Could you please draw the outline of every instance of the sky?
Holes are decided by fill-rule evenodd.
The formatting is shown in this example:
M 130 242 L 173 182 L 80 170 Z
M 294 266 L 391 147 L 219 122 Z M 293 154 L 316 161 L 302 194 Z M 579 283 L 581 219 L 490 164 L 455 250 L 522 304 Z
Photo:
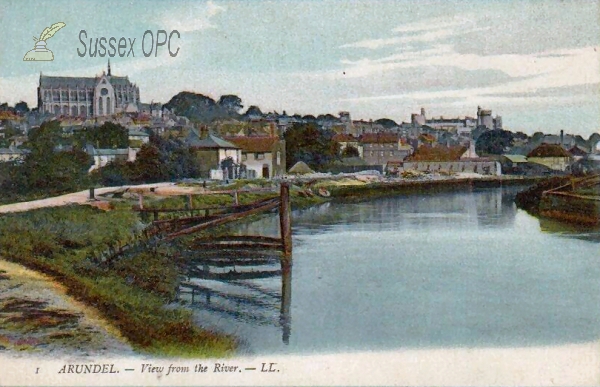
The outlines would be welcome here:
M 105 71 L 108 57 L 90 56 L 89 39 L 116 37 L 134 40 L 134 56 L 111 57 L 112 74 L 125 76 L 138 85 L 143 102 L 166 102 L 179 91 L 191 91 L 217 98 L 225 93 L 241 96 L 244 106 L 258 105 L 262 110 L 313 115 L 350 111 L 353 119 L 391 118 L 399 122 L 406 121 L 423 106 L 428 117 L 453 117 L 476 116 L 477 105 L 503 117 L 504 127 L 514 131 L 558 133 L 561 129 L 587 137 L 600 129 L 600 1 L 576 0 L 452 0 L 338 1 L 334 0 L 276 1 L 129 1 L 117 0 L 89 1 L 48 1 L 2 0 L 0 7 L 0 101 L 12 104 L 24 99 L 30 106 L 37 106 L 36 91 L 40 74 L 63 76 L 95 76 Z M 23 57 L 33 46 L 44 29 L 59 21 L 67 24 L 46 42 L 55 55 L 54 61 L 23 62 Z M 148 29 L 157 40 L 157 30 L 179 31 L 180 38 L 172 34 L 171 51 L 179 50 L 176 57 L 170 56 L 166 45 L 157 48 L 146 58 L 142 51 L 142 38 Z M 146 52 L 150 52 L 150 33 L 143 41 Z M 78 56 L 85 51 L 80 36 L 86 44 L 85 57 Z M 87 38 L 79 33 L 85 29 Z

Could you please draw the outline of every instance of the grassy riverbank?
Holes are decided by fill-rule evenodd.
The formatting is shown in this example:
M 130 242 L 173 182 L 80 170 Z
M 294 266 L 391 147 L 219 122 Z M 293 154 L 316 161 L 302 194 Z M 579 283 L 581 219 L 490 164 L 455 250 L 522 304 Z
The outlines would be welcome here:
M 92 207 L 75 205 L 2 215 L 0 219 L 0 256 L 51 276 L 66 287 L 72 296 L 99 311 L 103 318 L 118 329 L 136 351 L 164 356 L 207 357 L 221 357 L 233 354 L 237 345 L 234 338 L 205 331 L 194 325 L 191 311 L 166 305 L 172 300 L 178 285 L 179 268 L 166 247 L 117 260 L 111 265 L 98 264 L 93 258 L 101 252 L 130 243 L 145 225 L 138 213 L 130 210 L 138 201 L 132 196 L 131 199 L 110 199 L 115 209 L 107 212 Z M 378 197 L 409 194 L 434 194 L 445 191 L 469 189 L 473 187 L 531 183 L 523 179 L 505 180 L 464 179 L 460 180 L 384 182 L 345 186 L 324 185 L 331 193 L 333 199 L 346 201 L 369 200 Z M 162 197 L 150 194 L 144 197 L 144 206 L 150 208 L 187 208 L 188 196 Z M 196 209 L 205 207 L 231 205 L 233 201 L 231 194 L 194 195 L 192 206 Z M 299 209 L 322 203 L 328 200 L 317 196 L 307 197 L 303 189 L 293 185 L 290 194 L 293 209 Z M 269 197 L 277 196 L 278 190 L 270 192 L 240 193 L 238 198 L 240 205 Z M 230 224 L 202 232 L 204 236 L 228 233 Z M 261 216 L 256 215 L 237 222 L 250 222 Z M 243 189 L 246 184 L 238 182 L 234 189 Z M 219 189 L 233 189 L 228 186 Z
M 83 302 L 96 308 L 102 316 L 118 329 L 136 351 L 169 356 L 198 357 L 222 357 L 232 354 L 236 346 L 233 338 L 202 330 L 194 325 L 189 311 L 178 308 L 164 308 L 175 290 L 177 275 L 175 263 L 166 259 L 161 254 L 149 252 L 137 257 L 124 259 L 111 267 L 94 265 L 88 257 L 111 246 L 128 243 L 142 226 L 136 214 L 126 210 L 106 212 L 86 206 L 67 206 L 0 216 L 0 256 L 51 276 L 66 287 L 70 295 Z
M 140 216 L 130 209 L 136 200 L 111 200 L 115 209 L 107 212 L 88 206 L 71 205 L 62 207 L 48 208 L 0 216 L 0 257 L 49 275 L 67 288 L 70 295 L 98 310 L 103 317 L 120 332 L 136 351 L 164 356 L 193 357 L 221 357 L 233 354 L 237 344 L 234 338 L 206 331 L 194 325 L 191 311 L 181 308 L 165 307 L 174 297 L 178 284 L 179 268 L 162 247 L 157 251 L 147 251 L 136 256 L 119 259 L 111 265 L 98 265 L 93 258 L 99 253 L 130 243 L 145 225 Z M 184 208 L 188 204 L 186 196 L 161 197 L 148 197 L 144 204 L 153 208 Z M 196 195 L 193 202 L 193 208 L 232 205 L 232 195 Z M 318 197 L 303 197 L 296 191 L 291 191 L 291 199 L 293 208 L 301 208 L 326 201 Z M 240 204 L 278 195 L 276 191 L 260 193 L 239 193 Z M 208 231 L 211 235 L 227 230 L 223 228 Z M 242 221 L 251 221 L 256 218 L 247 218 Z

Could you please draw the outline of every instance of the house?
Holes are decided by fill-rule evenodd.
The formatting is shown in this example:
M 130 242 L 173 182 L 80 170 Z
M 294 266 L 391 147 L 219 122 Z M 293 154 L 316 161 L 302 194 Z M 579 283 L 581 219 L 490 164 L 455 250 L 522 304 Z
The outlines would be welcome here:
M 505 154 L 500 157 L 500 162 L 502 169 L 503 173 L 508 174 L 517 174 L 519 175 L 524 174 L 527 169 L 528 163 L 527 157 L 523 155 L 519 154 Z
M 396 134 L 390 133 L 367 133 L 360 137 L 359 142 L 362 149 L 362 156 L 368 165 L 375 165 L 383 167 L 390 161 L 401 161 L 412 153 L 412 147 L 401 143 L 400 137 Z
M 352 123 L 352 132 L 358 135 L 367 134 L 379 133 L 385 131 L 383 125 L 374 123 L 372 120 L 368 121 L 362 120 L 353 120 Z
M 516 155 L 511 154 L 501 155 L 501 160 L 503 165 L 505 165 L 509 167 L 515 167 L 528 162 L 527 157 L 523 155 L 518 154 Z
M 574 146 L 568 150 L 568 154 L 569 152 L 573 157 L 574 161 L 578 161 L 582 159 L 586 156 L 587 156 L 588 152 L 578 146 Z
M 86 153 L 93 157 L 94 164 L 90 167 L 89 172 L 99 169 L 103 167 L 112 162 L 125 162 L 129 161 L 131 162 L 135 161 L 136 156 L 137 152 L 131 148 L 111 149 L 102 149 L 96 148 L 89 144 L 86 148 Z
M 130 142 L 132 147 L 137 148 L 141 147 L 142 144 L 145 144 L 149 142 L 149 134 L 142 130 L 133 129 L 129 129 L 128 134 L 128 138 Z
M 332 140 L 339 144 L 339 150 L 341 155 L 347 147 L 352 147 L 358 150 L 359 154 L 359 157 L 362 157 L 362 148 L 359 143 L 359 139 L 350 134 L 339 133 L 333 136 Z
M 247 176 L 250 177 L 270 179 L 271 178 L 284 175 L 285 171 L 286 160 L 285 141 L 275 136 L 262 136 L 256 137 L 237 136 L 233 137 L 225 137 L 226 140 L 240 148 L 242 153 L 241 161 L 246 166 Z
M 469 173 L 483 175 L 500 175 L 502 171 L 500 163 L 492 160 L 481 158 L 460 158 L 468 151 L 466 147 L 462 146 L 439 146 L 433 147 L 426 145 L 422 145 L 416 150 L 414 154 L 407 158 L 401 166 L 398 166 L 398 172 L 407 171 L 414 171 L 426 173 L 433 173 L 433 172 L 450 174 L 461 173 Z
M 565 171 L 569 169 L 573 159 L 572 157 L 562 146 L 553 144 L 546 144 L 544 143 L 531 151 L 527 156 L 528 161 L 534 163 L 546 166 L 553 170 L 560 171 Z
M 215 170 L 219 171 L 223 170 L 224 163 L 229 164 L 226 168 L 228 172 L 222 177 L 227 178 L 235 178 L 239 176 L 239 167 L 242 162 L 242 149 L 236 145 L 208 132 L 204 127 L 199 133 L 192 128 L 184 141 L 186 145 L 193 149 L 200 160 L 202 165 L 200 171 L 201 177 L 206 178 L 211 177 L 211 170 Z
M 10 148 L 0 148 L 0 162 L 5 162 L 23 160 L 23 159 L 28 152 L 28 150 L 20 149 L 13 146 L 8 147 Z

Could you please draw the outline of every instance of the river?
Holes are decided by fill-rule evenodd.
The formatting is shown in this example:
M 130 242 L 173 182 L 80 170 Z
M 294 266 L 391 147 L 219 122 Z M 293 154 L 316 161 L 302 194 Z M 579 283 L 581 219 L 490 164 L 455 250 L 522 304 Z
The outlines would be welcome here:
M 600 338 L 600 231 L 580 230 L 557 223 L 539 220 L 516 208 L 512 200 L 519 188 L 511 187 L 426 195 L 410 195 L 351 204 L 330 203 L 293 213 L 293 268 L 291 274 L 260 279 L 232 281 L 191 280 L 214 291 L 196 297 L 192 306 L 199 325 L 238 336 L 242 343 L 242 352 L 256 354 L 303 354 L 422 348 L 490 347 L 519 347 L 589 342 Z M 237 233 L 276 236 L 278 232 L 278 217 L 274 215 L 237 227 Z

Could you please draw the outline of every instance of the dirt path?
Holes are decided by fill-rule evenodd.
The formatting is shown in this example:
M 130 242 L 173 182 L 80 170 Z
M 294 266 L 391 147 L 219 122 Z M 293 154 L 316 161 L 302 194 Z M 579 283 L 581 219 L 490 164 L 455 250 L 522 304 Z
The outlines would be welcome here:
M 0 259 L 0 352 L 13 356 L 36 354 L 75 357 L 118 355 L 131 355 L 135 353 L 118 332 L 103 320 L 95 310 L 75 300 L 66 294 L 66 289 L 46 276 L 13 263 Z
M 89 190 L 79 191 L 81 192 L 72 193 L 50 198 L 4 205 L 0 206 L 0 213 L 21 212 L 41 208 L 62 206 L 70 204 L 84 204 L 89 202 Z M 152 188 L 167 187 L 174 186 L 174 183 L 156 183 L 154 184 L 148 184 L 132 186 L 124 186 L 99 188 L 95 190 L 95 195 L 104 195 L 110 193 L 127 189 L 134 191 L 137 190 L 146 190 Z

